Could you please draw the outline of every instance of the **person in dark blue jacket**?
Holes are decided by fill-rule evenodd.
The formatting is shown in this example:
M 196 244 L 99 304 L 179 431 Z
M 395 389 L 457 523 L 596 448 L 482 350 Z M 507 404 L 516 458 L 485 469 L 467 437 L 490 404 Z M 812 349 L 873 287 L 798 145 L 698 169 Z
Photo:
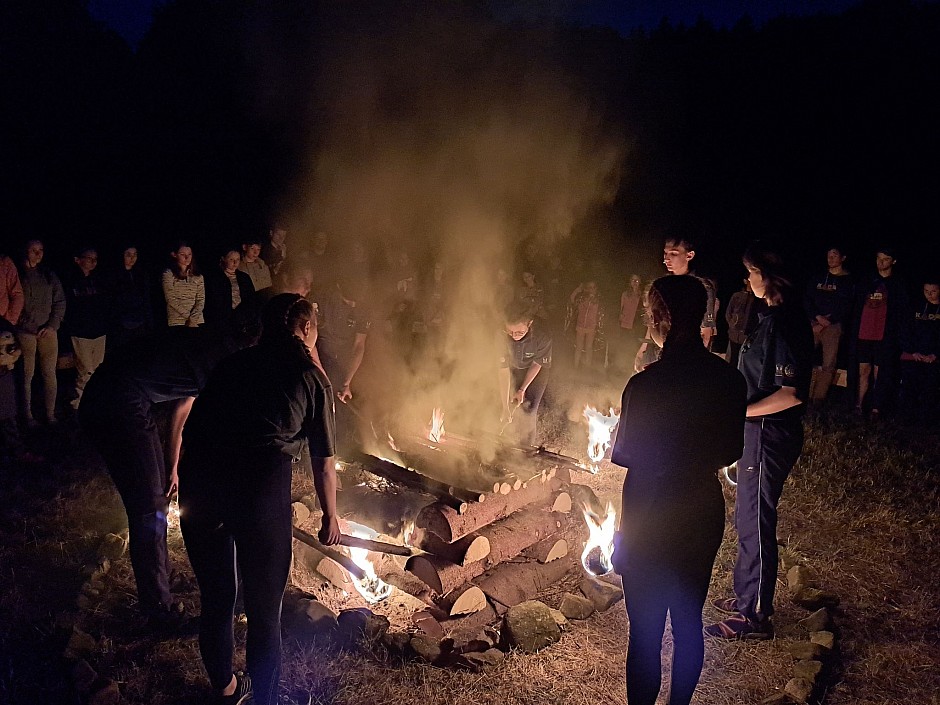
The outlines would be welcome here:
M 901 358 L 902 371 L 901 392 L 901 407 L 908 421 L 929 425 L 935 424 L 937 420 L 938 404 L 940 400 L 940 326 L 940 277 L 933 276 L 926 279 L 923 286 L 923 300 L 915 304 L 902 333 Z

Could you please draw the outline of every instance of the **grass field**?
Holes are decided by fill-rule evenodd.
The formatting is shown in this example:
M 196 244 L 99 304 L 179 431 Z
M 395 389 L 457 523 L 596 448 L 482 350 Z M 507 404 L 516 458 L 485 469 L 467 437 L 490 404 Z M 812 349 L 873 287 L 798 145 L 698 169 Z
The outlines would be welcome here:
M 838 416 L 809 418 L 805 450 L 784 491 L 778 539 L 816 574 L 821 586 L 840 595 L 841 605 L 836 614 L 839 649 L 827 671 L 821 699 L 832 705 L 937 704 L 940 687 L 940 441 L 938 434 L 885 424 L 872 426 Z M 76 434 L 63 430 L 45 444 L 52 466 L 23 474 L 4 470 L 0 522 L 0 703 L 79 703 L 62 653 L 74 623 L 98 640 L 98 650 L 88 659 L 101 676 L 116 680 L 126 703 L 201 703 L 207 688 L 194 637 L 161 642 L 148 635 L 136 613 L 133 582 L 126 556 L 104 577 L 104 589 L 82 613 L 74 604 L 83 581 L 81 568 L 105 532 L 120 530 L 125 522 L 120 502 L 99 462 Z M 316 703 L 473 704 L 486 705 L 604 704 L 625 702 L 623 675 L 628 624 L 621 604 L 609 611 L 575 624 L 559 643 L 534 656 L 511 654 L 500 666 L 484 674 L 470 674 L 397 661 L 379 652 L 364 656 L 331 653 L 286 640 L 284 679 L 310 690 Z M 790 675 L 787 628 L 807 613 L 791 604 L 782 572 L 777 601 L 777 639 L 771 642 L 707 643 L 705 666 L 695 703 L 712 705 L 758 702 L 783 687 Z M 734 555 L 734 532 L 729 528 L 713 574 L 712 595 L 727 594 Z M 177 531 L 171 538 L 181 597 L 194 612 L 199 604 Z M 601 496 L 618 497 L 623 471 L 607 465 L 599 475 L 587 479 Z M 569 427 L 563 414 L 549 422 L 548 433 L 557 438 L 562 451 L 579 452 L 580 436 L 567 445 Z M 546 599 L 550 604 L 567 586 L 559 585 Z M 243 658 L 243 627 L 239 627 L 239 657 Z

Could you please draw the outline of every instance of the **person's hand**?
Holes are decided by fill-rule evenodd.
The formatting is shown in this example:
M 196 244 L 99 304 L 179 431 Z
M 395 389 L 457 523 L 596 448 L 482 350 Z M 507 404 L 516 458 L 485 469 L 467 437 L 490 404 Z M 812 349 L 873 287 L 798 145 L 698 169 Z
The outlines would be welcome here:
M 179 485 L 179 479 L 177 470 L 173 470 L 170 475 L 167 485 L 165 496 L 171 498 L 178 493 Z
M 45 338 L 53 333 L 52 329 L 44 326 L 39 329 L 37 333 L 37 338 Z
M 831 325 L 831 321 L 829 320 L 828 316 L 824 315 L 816 315 L 816 321 L 820 328 L 825 328 Z
M 351 385 L 345 384 L 341 390 L 337 392 L 337 396 L 340 401 L 344 403 L 352 399 L 353 396 L 349 386 Z
M 514 406 L 517 407 L 523 403 L 525 395 L 525 389 L 518 389 L 511 398 L 510 403 L 510 407 Z
M 186 321 L 186 327 L 191 327 L 193 328 L 198 327 L 198 324 L 194 322 L 193 318 L 188 318 Z
M 916 361 L 921 362 L 925 362 L 925 356 L 920 353 L 915 352 L 912 355 L 913 360 Z
M 324 515 L 321 521 L 321 527 L 318 533 L 318 540 L 324 545 L 338 545 L 342 536 L 336 516 L 328 517 Z

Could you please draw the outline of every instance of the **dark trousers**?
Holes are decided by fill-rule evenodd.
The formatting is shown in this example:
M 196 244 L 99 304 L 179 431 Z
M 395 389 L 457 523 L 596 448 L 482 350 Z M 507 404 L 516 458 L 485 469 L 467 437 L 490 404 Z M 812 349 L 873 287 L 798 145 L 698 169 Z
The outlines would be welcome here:
M 164 451 L 149 400 L 135 396 L 135 392 L 103 378 L 88 383 L 79 412 L 81 425 L 101 454 L 121 497 L 128 518 L 130 559 L 134 572 L 141 609 L 146 612 L 164 609 L 172 603 L 169 582 L 170 565 L 167 544 L 167 514 L 169 503 L 165 493 L 168 478 L 165 466 Z
M 746 422 L 744 454 L 738 462 L 735 510 L 735 525 L 738 536 L 738 550 L 734 570 L 734 588 L 739 612 L 750 620 L 759 621 L 773 615 L 773 601 L 778 570 L 777 523 L 777 506 L 786 480 L 802 449 L 803 441 L 802 421 L 797 417 L 785 420 L 759 420 Z
M 246 650 L 247 667 L 252 679 L 255 704 L 268 705 L 276 702 L 281 660 L 280 622 L 282 601 L 291 563 L 292 535 L 289 497 L 290 457 L 282 456 L 266 460 L 278 464 L 277 474 L 281 480 L 286 470 L 288 481 L 288 494 L 280 507 L 272 506 L 275 493 L 256 493 L 264 507 L 226 497 L 224 489 L 194 482 L 187 484 L 181 480 L 181 528 L 188 553 L 201 593 L 200 651 L 211 685 L 218 690 L 224 689 L 231 681 L 233 670 L 233 623 L 238 575 L 242 580 L 245 611 L 248 623 Z M 191 469 L 198 474 L 202 464 L 198 463 Z
M 928 363 L 911 360 L 906 360 L 901 363 L 902 368 L 901 385 L 901 411 L 907 421 L 921 423 L 926 425 L 935 423 L 935 417 L 940 408 L 940 362 Z
M 522 404 L 515 412 L 513 426 L 519 442 L 525 444 L 534 446 L 536 442 L 538 410 L 548 384 L 549 370 L 543 367 L 527 389 Z M 511 391 L 515 392 L 523 382 L 529 369 L 511 369 Z
M 618 571 L 622 574 L 626 608 L 630 625 L 626 670 L 627 700 L 630 705 L 654 705 L 661 688 L 661 650 L 667 612 L 670 618 L 674 640 L 669 705 L 688 705 L 699 680 L 704 658 L 702 610 L 706 598 L 714 561 L 721 543 L 724 526 L 724 501 L 717 476 L 711 476 L 698 491 L 684 492 L 684 496 L 661 501 L 646 502 L 645 498 L 632 496 L 629 477 L 625 488 L 620 540 L 613 560 Z

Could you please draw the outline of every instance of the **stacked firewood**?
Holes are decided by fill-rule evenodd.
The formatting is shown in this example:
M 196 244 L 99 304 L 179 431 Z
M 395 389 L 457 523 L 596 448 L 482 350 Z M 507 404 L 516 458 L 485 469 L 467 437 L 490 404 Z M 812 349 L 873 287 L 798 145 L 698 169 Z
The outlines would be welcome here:
M 568 571 L 579 570 L 583 523 L 578 517 L 571 517 L 570 470 L 579 465 L 571 459 L 534 449 L 504 447 L 484 460 L 467 440 L 448 440 L 449 446 L 417 440 L 397 442 L 399 450 L 384 458 L 359 452 L 343 459 L 347 477 L 340 498 L 340 510 L 349 521 L 368 526 L 382 539 L 409 547 L 410 557 L 393 548 L 387 553 L 370 553 L 377 577 L 422 601 L 413 619 L 421 629 L 432 619 L 447 633 L 476 629 L 496 621 L 512 606 L 531 599 L 559 581 Z M 326 548 L 312 549 L 306 541 L 304 560 L 337 587 L 352 593 L 352 582 L 361 578 L 361 570 L 344 555 Z M 388 537 L 396 531 L 394 516 L 401 517 L 397 538 Z M 403 516 L 402 506 L 414 507 L 410 516 Z

